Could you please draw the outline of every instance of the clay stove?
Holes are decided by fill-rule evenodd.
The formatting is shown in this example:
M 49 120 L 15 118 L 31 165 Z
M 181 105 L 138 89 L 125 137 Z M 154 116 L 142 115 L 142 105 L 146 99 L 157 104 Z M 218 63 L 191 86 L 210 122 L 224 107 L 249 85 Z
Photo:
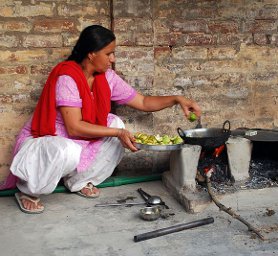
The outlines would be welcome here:
M 214 155 L 211 159 L 215 159 L 211 163 L 208 161 L 203 161 L 205 154 L 216 154 L 216 151 L 208 152 L 204 152 L 200 146 L 196 145 L 187 145 L 185 144 L 181 150 L 171 152 L 170 159 L 170 171 L 163 173 L 162 181 L 171 193 L 184 207 L 186 211 L 192 213 L 201 212 L 210 202 L 210 197 L 204 188 L 200 187 L 196 180 L 197 172 L 206 168 L 208 164 L 218 164 Z M 245 138 L 236 136 L 231 136 L 221 148 L 224 153 L 220 153 L 224 159 L 224 166 L 226 162 L 226 167 L 222 168 L 223 176 L 230 182 L 233 189 L 237 186 L 244 189 L 252 188 L 252 184 L 256 183 L 256 172 L 258 173 L 258 167 L 262 161 L 260 158 L 264 156 L 258 149 L 262 147 L 257 143 Z M 277 164 L 276 152 L 272 157 L 276 164 Z M 264 157 L 268 164 L 273 160 Z M 269 148 L 269 144 L 265 146 Z M 251 158 L 253 154 L 254 159 Z

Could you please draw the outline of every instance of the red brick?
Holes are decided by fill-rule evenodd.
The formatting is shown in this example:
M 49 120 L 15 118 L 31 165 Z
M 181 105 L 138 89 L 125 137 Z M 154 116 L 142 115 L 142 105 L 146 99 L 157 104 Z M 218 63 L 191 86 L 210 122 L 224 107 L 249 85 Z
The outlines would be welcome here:
M 0 31 L 6 31 L 10 32 L 13 31 L 24 32 L 28 32 L 30 31 L 32 27 L 31 23 L 25 20 L 6 20 L 8 21 L 4 21 L 0 22 Z
M 119 17 L 140 17 L 151 18 L 152 14 L 152 1 L 154 0 L 134 1 L 126 0 L 122 0 L 120 1 L 114 1 L 113 3 L 114 17 L 118 18 Z
M 28 72 L 28 68 L 26 66 L 20 65 L 19 66 L 7 67 L 0 67 L 0 74 L 26 74 Z
M 161 59 L 168 58 L 170 56 L 171 52 L 171 48 L 167 46 L 163 46 L 165 47 L 155 47 L 154 50 L 154 57 L 156 60 Z
M 222 34 L 231 33 L 238 33 L 239 31 L 239 26 L 238 22 L 232 21 L 212 21 L 214 22 L 209 22 L 208 25 L 209 32 L 214 33 L 224 33 Z
M 0 11 L 0 16 L 3 17 L 12 17 L 14 14 L 14 7 L 12 6 L 1 6 Z
M 153 11 L 155 17 L 164 18 L 169 18 L 176 19 L 182 17 L 188 19 L 212 18 L 219 16 L 218 11 L 218 5 L 216 5 L 215 1 L 200 1 L 180 0 L 154 0 L 153 3 Z
M 270 44 L 271 42 L 271 37 L 268 36 L 264 34 L 254 34 L 254 43 L 258 45 L 263 45 Z
M 266 4 L 264 7 L 259 10 L 257 15 L 256 18 L 263 19 L 276 19 L 277 21 L 278 17 L 278 6 L 274 4 Z
M 67 19 L 38 19 L 40 20 L 35 20 L 34 25 L 34 31 L 39 32 L 62 32 L 66 31 L 71 32 L 77 32 L 76 26 L 74 21 Z
M 47 36 L 45 35 L 40 35 L 34 34 L 32 35 L 28 35 L 23 38 L 23 46 L 26 47 L 61 47 L 63 44 L 62 40 L 62 36 L 57 34 L 53 35 L 53 34 Z
M 236 34 L 230 33 L 226 33 L 228 34 L 219 34 L 217 37 L 217 44 L 220 45 L 234 45 L 239 44 L 243 41 L 246 43 L 251 42 L 252 42 L 252 36 L 250 35 L 245 38 L 245 35 Z M 242 36 L 244 36 L 245 40 L 243 40 L 242 41 Z
M 53 65 L 32 65 L 31 68 L 31 74 L 36 74 L 47 75 L 49 74 L 53 67 Z
M 188 19 L 192 19 L 209 18 L 209 19 L 219 17 L 219 15 L 217 6 L 213 3 L 213 6 L 207 6 L 203 7 L 201 6 L 189 8 L 183 8 L 182 13 L 182 17 L 184 17 Z
M 117 44 L 120 45 L 152 45 L 153 43 L 153 33 L 152 22 L 150 19 L 142 18 L 117 18 L 114 22 L 114 32 L 117 38 Z
M 61 5 L 58 1 L 57 4 L 58 16 L 62 16 L 67 17 L 67 18 L 76 16 L 82 18 L 80 17 L 89 16 L 93 17 L 96 16 L 109 16 L 110 12 L 109 7 L 109 0 L 95 0 L 92 2 L 88 2 L 84 3 L 84 1 L 80 1 L 79 4 L 75 0 L 70 3 L 61 3 Z
M 39 63 L 37 62 L 41 63 L 43 61 L 47 61 L 48 59 L 48 54 L 49 50 L 47 49 L 38 49 L 18 50 L 12 50 L 12 49 L 9 51 L 3 51 L 5 50 L 0 51 L 0 62 L 3 63 L 11 62 L 16 63 L 16 62 L 21 63 Z
M 196 32 L 204 32 L 204 34 L 207 30 L 207 22 L 204 20 L 178 20 L 174 19 L 171 21 L 169 21 L 169 25 L 171 29 L 171 31 L 176 32 L 187 33 Z
M 18 1 L 16 4 L 16 6 L 14 16 L 17 17 L 27 17 L 42 16 L 40 15 L 47 16 L 53 16 L 54 12 L 54 7 L 53 3 L 48 3 L 38 2 L 35 4 L 30 4 L 25 2 L 27 1 Z
M 191 34 L 186 34 L 182 40 L 183 41 L 185 45 L 196 45 L 194 46 L 201 45 L 214 45 L 217 43 L 217 39 L 216 35 L 207 34 L 201 33 L 189 33 Z
M 257 20 L 253 21 L 248 21 L 244 24 L 243 29 L 244 32 L 259 33 L 264 33 L 277 32 L 277 24 L 276 20 Z
M 2 35 L 0 35 L 0 47 L 6 47 L 11 48 L 19 46 L 20 40 L 17 36 L 13 35 L 7 35 L 2 33 Z

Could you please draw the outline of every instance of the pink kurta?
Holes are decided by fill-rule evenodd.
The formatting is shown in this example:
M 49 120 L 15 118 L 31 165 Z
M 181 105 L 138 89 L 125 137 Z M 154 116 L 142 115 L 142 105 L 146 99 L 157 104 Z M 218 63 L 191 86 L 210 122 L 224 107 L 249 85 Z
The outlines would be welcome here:
M 79 95 L 79 91 L 75 82 L 71 77 L 65 75 L 59 77 L 56 86 L 56 103 L 57 107 L 56 128 L 56 134 L 63 137 L 72 139 L 76 143 L 82 146 L 82 152 L 80 157 L 80 161 L 77 167 L 78 172 L 86 171 L 88 167 L 92 164 L 101 146 L 102 140 L 100 139 L 96 141 L 78 140 L 70 137 L 67 132 L 60 112 L 58 107 L 63 106 L 68 106 L 82 108 L 82 101 Z M 111 91 L 111 101 L 114 101 L 119 104 L 125 104 L 136 96 L 136 91 L 115 73 L 113 70 L 109 69 L 106 73 L 106 78 L 110 87 Z M 21 145 L 25 140 L 26 138 L 31 136 L 31 118 L 24 126 L 17 139 L 14 154 L 16 154 Z M 108 126 L 110 125 L 115 116 L 112 114 L 108 114 Z

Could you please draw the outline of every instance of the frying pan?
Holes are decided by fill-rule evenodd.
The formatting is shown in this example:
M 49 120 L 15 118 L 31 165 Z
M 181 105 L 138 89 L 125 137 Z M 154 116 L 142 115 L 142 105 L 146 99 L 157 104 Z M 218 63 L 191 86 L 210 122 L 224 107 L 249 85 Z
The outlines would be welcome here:
M 230 123 L 227 119 L 223 124 L 223 128 L 203 128 L 187 130 L 182 130 L 181 128 L 177 128 L 177 131 L 179 135 L 184 141 L 185 144 L 198 145 L 202 146 L 204 148 L 215 148 L 220 146 L 224 144 L 228 139 L 231 134 L 230 125 Z
M 267 142 L 278 142 L 278 130 L 274 130 L 257 128 L 238 128 L 230 133 L 233 136 L 238 136 L 246 138 L 252 141 Z

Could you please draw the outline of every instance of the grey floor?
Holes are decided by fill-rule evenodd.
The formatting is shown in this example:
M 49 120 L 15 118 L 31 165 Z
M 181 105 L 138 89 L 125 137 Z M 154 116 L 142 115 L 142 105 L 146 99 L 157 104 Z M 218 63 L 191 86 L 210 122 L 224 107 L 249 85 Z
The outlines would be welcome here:
M 224 212 L 219 211 L 213 202 L 201 213 L 195 214 L 186 213 L 179 203 L 171 196 L 160 181 L 126 185 L 117 187 L 102 188 L 100 198 L 92 200 L 86 199 L 74 194 L 62 193 L 57 193 L 42 197 L 45 207 L 45 213 L 38 215 L 30 215 L 22 213 L 19 209 L 13 197 L 0 197 L 0 256 L 26 255 L 31 256 L 36 255 L 67 255 L 71 256 L 92 255 L 126 256 L 147 255 L 155 256 L 170 255 L 236 255 L 268 256 L 278 255 L 278 188 L 270 188 L 261 190 L 243 191 L 237 194 L 227 195 L 220 198 L 226 206 L 230 206 L 251 223 L 262 230 L 268 241 L 262 241 L 252 236 L 247 227 Z M 137 197 L 133 201 L 141 200 L 136 190 L 141 187 L 152 195 L 159 195 L 171 207 L 170 211 L 173 215 L 150 222 L 140 219 L 138 215 L 141 206 L 123 207 L 110 207 L 102 208 L 94 207 L 95 203 L 113 202 L 131 196 Z M 132 238 L 136 235 L 182 223 L 186 223 L 208 217 L 213 217 L 215 223 L 135 243 Z M 274 210 L 276 214 L 269 216 L 267 215 L 267 208 Z

